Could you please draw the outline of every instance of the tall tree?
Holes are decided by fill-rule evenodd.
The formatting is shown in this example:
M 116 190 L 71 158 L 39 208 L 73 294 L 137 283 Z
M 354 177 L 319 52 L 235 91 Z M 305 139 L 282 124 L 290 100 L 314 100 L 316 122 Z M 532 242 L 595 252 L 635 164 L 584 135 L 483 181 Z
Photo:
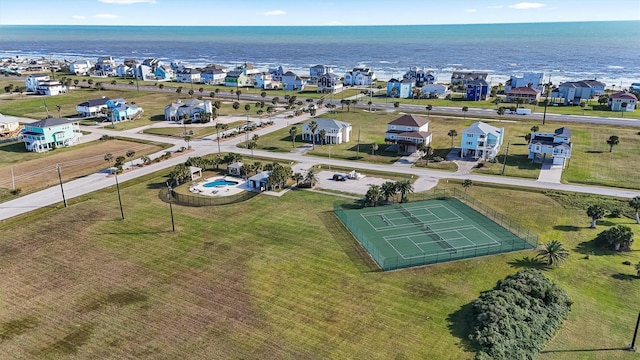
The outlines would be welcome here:
M 453 145 L 454 137 L 458 136 L 458 134 L 456 130 L 454 129 L 450 129 L 447 135 L 451 137 L 451 149 L 453 149 Z
M 293 174 L 292 177 L 293 180 L 296 181 L 296 186 L 299 185 L 300 181 L 302 181 L 304 178 L 303 174 L 299 172 L 297 172 Z
M 126 155 L 126 157 L 130 159 L 134 157 L 136 153 L 135 151 L 130 149 L 131 150 L 127 150 Z M 133 160 L 131 160 L 131 167 L 133 167 Z
M 218 154 L 222 153 L 221 152 L 220 145 L 220 133 L 221 129 L 223 131 L 227 129 L 227 124 L 218 123 L 215 125 L 217 138 L 218 146 L 218 150 L 219 150 Z
M 410 180 L 406 179 L 402 180 L 400 180 L 396 182 L 397 189 L 401 196 L 400 202 L 402 203 L 407 201 L 407 199 L 406 195 L 410 193 L 413 193 L 414 189 L 413 185 L 411 184 Z
M 635 219 L 637 224 L 640 224 L 640 218 L 639 214 L 640 210 L 640 196 L 636 196 L 629 201 L 629 205 L 635 210 Z
M 553 240 L 549 242 L 542 244 L 542 248 L 538 252 L 537 256 L 546 260 L 548 266 L 557 266 L 561 263 L 564 262 L 569 255 L 569 251 L 564 248 L 561 242 L 557 240 Z
M 466 106 L 464 106 L 463 108 L 462 106 L 463 118 L 464 119 L 466 119 L 466 114 L 469 110 L 470 109 Z
M 320 143 L 323 145 L 325 144 L 326 130 L 324 129 L 320 129 L 318 133 Z
M 391 181 L 386 181 L 381 185 L 381 189 L 382 195 L 384 198 L 386 202 L 388 202 L 390 198 L 394 198 L 398 191 L 396 183 Z
M 472 185 L 473 187 L 473 183 L 471 179 L 465 179 L 462 184 L 462 185 L 464 189 L 465 195 L 467 191 Z
M 371 184 L 365 195 L 365 199 L 368 205 L 373 206 L 371 207 L 376 207 L 380 201 L 382 195 L 380 186 L 375 184 Z
M 430 111 L 432 111 L 433 107 L 432 105 L 427 105 L 426 108 L 428 115 L 428 119 L 430 116 Z
M 312 149 L 315 150 L 315 136 L 318 126 L 317 122 L 314 120 L 312 120 L 309 124 L 309 128 L 311 132 L 312 136 Z
M 603 218 L 605 214 L 605 210 L 600 205 L 594 204 L 595 205 L 590 205 L 587 209 L 586 213 L 591 219 L 591 223 L 590 228 L 595 229 L 597 220 Z
M 619 142 L 619 137 L 615 135 L 611 135 L 606 141 L 610 148 L 610 152 L 612 152 L 614 146 L 618 145 L 620 141 Z
M 310 186 L 312 189 L 318 181 L 318 178 L 316 170 L 314 168 L 310 168 L 307 172 L 304 178 L 304 182 Z
M 242 91 L 240 90 L 238 90 L 235 92 L 237 97 L 237 101 L 241 100 L 240 99 L 240 95 L 241 97 Z
M 289 133 L 291 137 L 292 141 L 292 146 L 295 150 L 295 141 L 297 134 L 297 132 L 298 130 L 296 126 L 292 126 L 289 130 Z

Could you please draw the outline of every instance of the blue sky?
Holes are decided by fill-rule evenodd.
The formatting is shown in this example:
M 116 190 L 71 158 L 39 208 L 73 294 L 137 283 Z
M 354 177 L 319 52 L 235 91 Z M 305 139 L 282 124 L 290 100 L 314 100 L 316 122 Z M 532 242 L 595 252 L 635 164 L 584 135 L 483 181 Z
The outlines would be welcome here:
M 536 22 L 622 20 L 640 20 L 640 0 L 634 0 L 533 0 L 521 1 L 491 0 L 340 0 L 165 0 L 0 0 L 0 25 L 208 25 L 213 26 L 256 25 L 376 25 L 453 24 Z

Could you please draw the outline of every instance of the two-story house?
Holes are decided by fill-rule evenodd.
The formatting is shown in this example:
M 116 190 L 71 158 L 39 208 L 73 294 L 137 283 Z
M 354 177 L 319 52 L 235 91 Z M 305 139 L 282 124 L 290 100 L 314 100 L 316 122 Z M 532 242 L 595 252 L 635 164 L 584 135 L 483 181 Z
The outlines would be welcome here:
M 324 65 L 315 65 L 310 68 L 310 73 L 309 71 L 310 78 L 312 82 L 317 82 L 318 79 L 323 75 L 333 73 L 333 71 L 331 67 Z
M 485 72 L 479 72 L 457 71 L 453 71 L 452 74 L 450 83 L 452 86 L 456 85 L 460 85 L 465 86 L 469 81 L 476 80 L 486 80 L 489 74 Z
M 167 105 L 164 110 L 165 120 L 172 121 L 179 121 L 183 119 L 185 114 L 193 121 L 197 122 L 202 120 L 203 115 L 207 113 L 212 113 L 212 104 L 210 100 L 204 100 L 192 99 L 184 103 L 180 100 L 178 100 L 174 103 Z
M 296 91 L 300 91 L 304 90 L 305 82 L 301 78 L 301 77 L 290 71 L 288 71 L 283 74 L 281 78 L 282 84 L 282 88 L 285 90 Z
M 78 61 L 71 62 L 69 65 L 70 72 L 76 75 L 83 76 L 87 75 L 89 72 L 93 65 L 87 60 L 76 60 Z
M 594 97 L 599 96 L 604 94 L 605 83 L 594 80 L 581 80 L 581 81 L 561 83 L 557 89 L 553 90 L 551 96 L 555 99 L 563 99 L 564 105 L 572 104 L 573 105 L 578 105 L 582 102 Z
M 426 84 L 434 84 L 436 80 L 436 77 L 433 71 L 428 71 L 424 69 L 421 69 L 417 67 L 411 67 L 403 76 L 403 80 L 411 80 L 416 86 L 421 87 Z
M 387 82 L 387 97 L 406 98 L 411 98 L 413 94 L 413 88 L 415 84 L 415 81 L 410 79 L 404 79 L 400 80 L 393 78 Z
M 99 57 L 95 65 L 94 70 L 95 75 L 100 76 L 108 76 L 116 74 L 116 63 L 112 56 L 104 56 L 103 57 Z
M 344 85 L 364 85 L 368 86 L 377 80 L 375 73 L 368 68 L 359 68 L 357 67 L 352 70 L 346 72 L 344 76 Z
M 76 105 L 76 110 L 84 117 L 97 116 L 103 113 L 103 109 L 107 109 L 107 102 L 111 99 L 104 97 L 100 98 L 86 101 Z
M 25 79 L 25 83 L 26 91 L 29 92 L 37 92 L 38 90 L 38 86 L 42 83 L 51 81 L 51 79 L 49 75 L 43 74 L 29 74 Z
M 475 101 L 486 100 L 487 96 L 489 93 L 489 84 L 485 80 L 481 79 L 474 79 L 476 80 L 471 80 L 466 83 L 466 92 L 465 99 L 471 101 Z
M 197 69 L 191 68 L 187 68 L 185 67 L 175 73 L 176 77 L 176 81 L 182 83 L 191 83 L 191 84 L 200 82 L 201 73 Z
M 471 156 L 475 159 L 492 160 L 497 156 L 504 139 L 504 128 L 498 128 L 482 122 L 476 122 L 462 131 L 461 142 L 461 157 Z
M 206 68 L 200 75 L 200 82 L 204 84 L 208 84 L 212 85 L 217 84 L 223 84 L 225 80 L 226 76 L 226 72 L 222 69 L 216 68 Z
M 228 72 L 227 73 L 225 79 L 225 85 L 228 86 L 242 87 L 249 86 L 253 86 L 253 76 L 261 72 L 252 65 L 248 63 L 243 64 L 238 66 L 234 69 Z
M 614 111 L 635 111 L 638 99 L 634 94 L 626 91 L 622 91 L 610 95 L 608 103 L 611 110 Z
M 423 143 L 428 146 L 431 142 L 432 134 L 429 130 L 429 126 L 430 120 L 421 116 L 406 114 L 388 123 L 385 135 L 385 142 L 393 144 L 388 150 L 395 150 L 400 154 L 411 154 L 417 151 L 419 143 Z
M 566 165 L 567 161 L 571 156 L 572 145 L 571 140 L 571 131 L 565 127 L 557 128 L 553 133 L 543 132 L 532 132 L 528 147 L 529 152 L 528 159 L 534 160 L 551 156 L 553 160 L 552 165 L 560 165 L 564 168 Z
M 514 87 L 504 93 L 506 94 L 505 101 L 508 102 L 512 102 L 516 103 L 521 102 L 526 104 L 537 103 L 540 98 L 540 91 L 533 87 L 528 87 Z
M 340 77 L 336 74 L 331 72 L 320 75 L 316 80 L 317 86 L 317 92 L 324 93 L 335 93 L 343 88 L 343 84 Z
M 541 93 L 544 87 L 543 82 L 544 73 L 523 73 L 522 77 L 515 76 L 511 76 L 509 80 L 506 80 L 504 90 L 505 94 L 510 90 L 514 88 L 529 87 L 535 88 Z
M 79 124 L 77 120 L 62 118 L 50 118 L 25 125 L 23 136 L 23 140 L 28 151 L 43 152 L 54 149 L 58 147 L 65 147 L 77 144 L 82 134 L 79 128 Z
M 312 138 L 315 138 L 315 144 L 340 144 L 344 142 L 349 142 L 350 137 L 352 132 L 352 128 L 351 124 L 333 119 L 323 118 L 317 118 L 313 120 L 317 123 L 316 131 L 312 133 L 311 128 L 311 121 L 307 122 L 302 125 L 302 140 L 312 142 Z M 324 130 L 324 138 L 320 137 L 321 130 Z
M 142 113 L 144 110 L 136 105 L 131 104 L 127 104 L 126 100 L 119 98 L 117 99 L 111 99 L 107 101 L 107 116 L 109 121 L 121 121 L 137 119 Z

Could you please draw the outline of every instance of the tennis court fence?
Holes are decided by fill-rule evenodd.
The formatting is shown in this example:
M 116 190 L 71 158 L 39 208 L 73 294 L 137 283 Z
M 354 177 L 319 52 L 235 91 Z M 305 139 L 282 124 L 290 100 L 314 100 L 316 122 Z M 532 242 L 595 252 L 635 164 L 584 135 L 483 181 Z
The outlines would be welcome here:
M 246 191 L 236 194 L 228 196 L 222 196 L 216 197 L 182 194 L 175 191 L 171 191 L 171 199 L 174 204 L 193 207 L 214 206 L 233 204 L 246 201 L 260 194 L 256 192 Z M 167 202 L 169 198 L 167 188 L 164 188 L 159 191 L 159 196 L 162 201 Z

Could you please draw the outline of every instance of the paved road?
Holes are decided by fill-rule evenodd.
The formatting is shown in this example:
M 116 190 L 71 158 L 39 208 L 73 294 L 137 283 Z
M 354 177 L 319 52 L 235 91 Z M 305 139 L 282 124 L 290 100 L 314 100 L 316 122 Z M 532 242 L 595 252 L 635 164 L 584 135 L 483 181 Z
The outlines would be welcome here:
M 457 179 L 470 179 L 474 181 L 534 188 L 586 193 L 629 198 L 640 196 L 640 192 L 631 190 L 591 186 L 551 183 L 540 181 L 507 177 L 444 172 L 426 169 L 402 167 L 402 172 L 416 176 L 415 191 L 423 191 L 435 186 L 440 179 L 448 178 Z M 62 203 L 60 186 L 47 189 L 0 204 L 0 221 L 28 212 L 35 209 Z M 118 176 L 119 181 L 122 182 L 174 166 L 185 161 L 187 156 L 199 156 L 217 152 L 218 147 L 215 135 L 209 138 L 191 141 L 192 152 L 130 171 Z M 309 157 L 299 153 L 276 153 L 261 151 L 253 151 L 256 155 L 299 162 L 301 168 L 322 164 L 397 173 L 398 167 L 377 164 L 359 163 L 334 159 L 318 158 Z M 98 173 L 63 184 L 65 195 L 69 199 L 115 185 L 115 177 L 102 173 Z M 183 140 L 138 133 L 134 130 L 124 132 L 112 131 L 107 128 L 91 128 L 95 133 L 172 143 L 173 147 L 167 150 L 174 151 L 185 145 Z M 305 114 L 296 118 L 285 118 L 282 114 L 273 118 L 275 125 L 252 132 L 261 135 L 287 127 L 294 123 L 306 120 L 309 116 Z M 246 139 L 243 135 L 232 139 L 224 139 L 221 146 L 222 152 L 235 152 L 247 155 L 251 154 L 250 150 L 235 146 Z M 601 118 L 562 116 L 590 122 Z M 418 106 L 402 105 L 399 109 L 407 111 L 416 111 Z M 165 153 L 167 149 L 151 155 L 152 159 Z M 640 126 L 640 120 L 630 120 L 634 125 Z M 318 110 L 317 115 L 326 112 L 326 107 Z M 477 111 L 487 111 L 482 108 Z

